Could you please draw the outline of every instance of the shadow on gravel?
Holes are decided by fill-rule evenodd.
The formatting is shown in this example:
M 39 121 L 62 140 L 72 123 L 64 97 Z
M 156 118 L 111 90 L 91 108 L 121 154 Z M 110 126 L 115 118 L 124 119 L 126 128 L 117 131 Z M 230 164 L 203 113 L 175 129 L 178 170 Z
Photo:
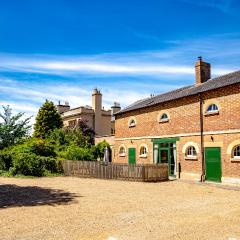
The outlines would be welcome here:
M 6 184 L 8 185 L 0 185 L 0 209 L 3 208 L 14 207 L 27 206 L 50 205 L 54 206 L 55 205 L 67 204 L 76 202 L 73 198 L 80 197 L 75 194 L 61 190 L 47 188 L 43 188 L 35 186 L 21 186 Z

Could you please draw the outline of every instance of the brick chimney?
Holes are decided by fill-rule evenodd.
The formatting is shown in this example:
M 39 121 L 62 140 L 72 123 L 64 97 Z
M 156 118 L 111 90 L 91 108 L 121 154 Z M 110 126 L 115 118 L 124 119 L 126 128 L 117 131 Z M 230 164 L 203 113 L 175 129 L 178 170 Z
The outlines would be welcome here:
M 198 57 L 198 59 L 196 63 L 195 64 L 196 83 L 197 84 L 201 84 L 205 82 L 211 78 L 211 66 L 210 64 L 203 61 L 202 62 L 202 57 Z

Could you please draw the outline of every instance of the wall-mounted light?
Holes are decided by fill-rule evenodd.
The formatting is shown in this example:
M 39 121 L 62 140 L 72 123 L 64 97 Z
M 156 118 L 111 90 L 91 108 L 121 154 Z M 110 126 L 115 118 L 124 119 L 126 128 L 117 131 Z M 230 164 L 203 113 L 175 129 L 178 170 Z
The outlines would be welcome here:
M 211 140 L 214 141 L 213 135 L 212 137 L 211 135 Z

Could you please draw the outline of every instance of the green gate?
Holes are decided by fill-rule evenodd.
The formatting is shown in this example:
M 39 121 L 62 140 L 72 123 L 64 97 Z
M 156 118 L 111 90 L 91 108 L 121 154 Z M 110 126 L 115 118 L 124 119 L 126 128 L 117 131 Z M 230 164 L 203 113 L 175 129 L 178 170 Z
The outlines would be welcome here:
M 129 148 L 128 151 L 128 163 L 131 164 L 136 164 L 136 149 L 134 148 Z
M 221 148 L 217 147 L 206 147 L 205 149 L 205 153 L 206 171 L 206 180 L 218 182 L 221 182 L 221 178 L 222 174 L 221 169 Z

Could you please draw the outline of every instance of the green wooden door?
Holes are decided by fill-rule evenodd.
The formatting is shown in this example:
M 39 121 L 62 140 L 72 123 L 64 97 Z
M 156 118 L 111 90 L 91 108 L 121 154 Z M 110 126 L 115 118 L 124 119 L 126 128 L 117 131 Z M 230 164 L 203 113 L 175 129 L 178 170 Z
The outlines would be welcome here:
M 131 164 L 136 164 L 136 149 L 134 148 L 129 148 L 128 153 L 128 163 Z
M 221 182 L 221 149 L 218 147 L 208 147 L 206 148 L 205 149 L 205 153 L 206 171 L 206 180 L 218 182 Z

